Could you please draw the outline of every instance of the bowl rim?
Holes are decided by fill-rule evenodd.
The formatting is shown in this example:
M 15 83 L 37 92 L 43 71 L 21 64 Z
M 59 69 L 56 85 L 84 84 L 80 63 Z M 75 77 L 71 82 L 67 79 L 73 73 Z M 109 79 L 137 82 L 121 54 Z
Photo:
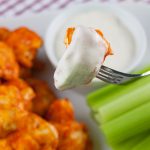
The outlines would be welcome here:
M 85 4 L 79 4 L 75 6 L 71 6 L 65 9 L 62 13 L 57 15 L 55 19 L 49 25 L 45 35 L 45 50 L 47 55 L 49 59 L 55 68 L 57 66 L 58 62 L 57 56 L 55 55 L 54 44 L 54 40 L 57 33 L 56 27 L 56 23 L 57 25 L 59 22 L 59 26 L 62 26 L 63 23 L 59 21 L 62 20 L 64 18 L 66 19 L 71 15 L 75 13 L 79 13 L 79 10 L 88 9 L 98 8 L 102 8 L 105 10 L 114 10 L 115 12 L 119 12 L 118 15 L 118 16 L 122 13 L 129 17 L 127 18 L 130 20 L 131 20 L 138 30 L 137 30 L 139 33 L 142 40 L 141 44 L 140 42 L 142 48 L 142 52 L 141 50 L 139 55 L 138 53 L 138 58 L 134 61 L 133 62 L 129 67 L 125 69 L 125 72 L 130 72 L 136 69 L 142 61 L 145 55 L 147 48 L 147 40 L 146 35 L 144 29 L 138 19 L 131 13 L 122 8 L 121 9 L 118 5 L 110 4 L 102 4 L 95 2 L 89 2 Z M 133 36 L 134 40 L 138 40 L 134 37 L 136 36 Z M 130 33 L 133 35 L 133 32 Z M 129 28 L 128 26 L 125 27 Z M 58 27 L 57 28 L 58 30 Z M 51 38 L 52 37 L 54 38 Z

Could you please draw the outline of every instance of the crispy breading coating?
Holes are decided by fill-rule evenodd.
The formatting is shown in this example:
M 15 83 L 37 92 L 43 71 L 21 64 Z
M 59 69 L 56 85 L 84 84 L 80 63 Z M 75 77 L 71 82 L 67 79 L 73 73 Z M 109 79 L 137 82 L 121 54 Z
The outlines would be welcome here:
M 76 121 L 75 122 L 74 114 L 73 110 L 72 105 L 69 101 L 65 99 L 61 99 L 61 100 L 54 101 L 50 106 L 46 117 L 48 120 L 50 122 L 55 126 L 59 134 L 59 142 L 57 150 L 92 150 L 92 146 L 87 130 L 85 125 Z
M 11 150 L 40 150 L 40 147 L 36 140 L 29 135 L 31 134 L 29 134 L 24 131 L 19 131 L 15 132 L 8 136 L 7 140 L 5 141 L 7 141 L 7 145 L 9 145 Z
M 3 41 L 4 40 L 9 36 L 10 32 L 7 28 L 3 27 L 1 27 L 0 30 L 0 41 Z
M 9 109 L 14 107 L 19 109 L 23 109 L 24 107 L 24 106 L 21 94 L 18 88 L 12 85 L 8 85 L 2 84 L 4 85 L 0 85 L 0 110 L 3 109 Z
M 6 43 L 0 42 L 0 78 L 8 80 L 16 78 L 19 76 L 19 67 L 16 61 L 15 56 L 12 49 L 5 44 Z
M 26 116 L 26 112 L 22 110 L 20 110 L 17 108 L 12 107 L 8 109 L 0 109 L 0 138 L 6 138 L 7 135 L 18 129 L 19 129 L 20 125 L 20 123 L 24 118 Z
M 59 134 L 59 142 L 57 150 L 92 150 L 92 145 L 85 125 L 77 122 L 75 121 L 69 121 L 64 124 L 62 124 L 54 123 L 55 127 L 56 127 Z
M 31 113 L 21 110 L 14 108 L 9 109 L 11 110 L 5 109 L 7 110 L 0 110 L 0 138 L 4 138 L 7 139 L 7 143 L 11 148 L 13 150 L 25 150 L 23 149 L 31 150 L 29 149 L 34 150 L 32 149 L 42 150 L 47 148 L 51 148 L 51 150 L 56 150 L 56 148 L 58 144 L 58 134 L 56 129 L 52 124 L 47 122 L 43 119 L 36 115 L 32 113 Z M 6 143 L 0 142 L 0 149 Z
M 53 121 L 59 123 L 64 123 L 68 121 L 73 121 L 74 119 L 74 112 L 73 107 L 71 103 L 72 102 L 68 102 L 70 101 L 66 99 L 62 99 L 55 101 L 51 104 L 53 105 L 50 105 L 46 116 L 47 120 Z M 59 113 L 58 111 L 59 109 Z
M 42 39 L 34 32 L 25 27 L 21 27 L 17 29 L 13 31 L 12 31 L 6 39 L 5 42 L 11 47 L 12 47 L 16 56 L 17 61 L 24 66 L 27 67 L 31 68 L 33 65 L 33 61 L 37 53 L 37 49 L 41 47 L 42 43 Z
M 41 147 L 42 148 L 46 147 L 50 147 L 53 149 L 51 150 L 55 150 L 57 146 L 58 142 L 58 134 L 56 128 L 50 123 L 49 123 L 40 117 L 35 114 L 31 113 L 29 113 L 27 117 L 23 120 L 22 121 L 20 124 L 20 128 L 30 135 L 31 137 L 37 141 L 37 142 Z
M 9 146 L 8 142 L 6 138 L 4 139 L 0 139 L 0 150 L 12 150 L 10 144 Z
M 19 91 L 21 95 L 23 104 L 25 109 L 27 110 L 31 110 L 32 108 L 32 101 L 35 97 L 36 96 L 34 91 L 33 90 L 28 84 L 27 82 L 22 79 L 14 79 L 16 80 L 12 80 L 8 82 L 7 81 L 7 85 L 12 85 L 18 88 Z
M 24 80 L 20 79 L 14 79 L 16 80 L 12 80 L 3 84 L 4 85 L 0 85 L 0 106 L 1 110 L 3 108 L 9 108 L 7 109 L 14 107 L 21 109 L 30 110 L 32 109 L 32 100 L 35 96 L 35 94 L 33 90 Z
M 36 79 L 31 78 L 33 79 L 28 79 L 27 81 L 29 84 L 33 89 L 36 95 L 32 102 L 34 104 L 32 105 L 33 107 L 32 111 L 38 114 L 39 115 L 44 116 L 47 111 L 49 106 L 56 98 L 55 94 L 53 92 L 45 81 Z

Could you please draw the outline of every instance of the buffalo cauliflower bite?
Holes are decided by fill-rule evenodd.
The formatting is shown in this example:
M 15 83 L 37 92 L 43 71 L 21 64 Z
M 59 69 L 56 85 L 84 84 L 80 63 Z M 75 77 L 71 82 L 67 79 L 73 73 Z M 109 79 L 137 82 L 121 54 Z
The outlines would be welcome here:
M 23 122 L 20 122 L 20 129 L 23 130 L 33 138 L 40 146 L 40 148 L 50 147 L 53 149 L 51 150 L 55 150 L 57 146 L 58 142 L 58 134 L 56 128 L 50 123 L 49 123 L 40 117 L 35 114 L 31 113 L 28 113 L 28 116 L 21 121 Z
M 11 148 L 11 150 L 40 150 L 40 147 L 36 140 L 34 138 L 24 131 L 18 131 L 16 132 L 15 132 L 8 136 L 7 140 L 6 138 L 7 143 Z
M 9 36 L 10 32 L 7 28 L 1 27 L 0 30 L 0 41 L 3 41 L 4 40 Z
M 58 144 L 58 134 L 56 128 L 52 124 L 47 122 L 43 119 L 36 115 L 32 113 L 27 112 L 22 110 L 16 109 L 11 108 L 9 111 L 8 109 L 0 111 L 0 138 L 4 138 L 7 139 L 7 143 L 11 148 L 13 150 L 21 150 L 25 149 L 30 150 L 42 150 L 48 148 L 48 147 L 52 149 L 50 150 L 56 150 L 56 148 Z M 3 143 L 1 143 L 3 147 Z
M 73 107 L 71 103 L 68 99 L 63 99 L 55 101 L 49 106 L 49 107 L 46 117 L 48 120 L 59 123 L 64 123 L 68 121 L 73 121 L 74 119 L 74 112 Z M 58 111 L 59 109 L 59 113 Z
M 7 38 L 6 38 L 5 42 L 11 47 L 12 47 L 16 56 L 17 61 L 22 65 L 26 67 L 27 67 L 31 68 L 33 65 L 33 61 L 37 53 L 37 49 L 41 47 L 42 43 L 42 39 L 34 32 L 25 27 L 21 27 L 11 32 Z
M 20 79 L 15 79 L 17 80 L 12 80 L 2 85 L 0 85 L 0 106 L 1 110 L 3 108 L 9 108 L 7 109 L 14 107 L 21 109 L 30 110 L 31 110 L 32 106 L 32 100 L 35 96 L 35 94 L 31 87 L 24 81 Z
M 90 139 L 85 125 L 81 123 L 76 122 L 74 118 L 74 114 L 72 105 L 71 104 L 68 100 L 64 99 L 65 100 L 61 100 L 55 101 L 50 105 L 49 110 L 46 117 L 48 120 L 50 122 L 55 126 L 58 132 L 59 136 L 59 141 L 58 145 L 57 150 L 90 150 L 92 149 L 92 145 Z
M 18 130 L 20 126 L 20 122 L 26 117 L 26 112 L 22 110 L 20 110 L 17 108 L 11 107 L 13 108 L 7 109 L 0 109 L 0 138 L 6 138 L 8 134 L 12 133 L 14 131 Z
M 0 150 L 12 150 L 11 146 L 9 145 L 7 139 L 6 138 L 4 139 L 0 139 Z
M 10 109 L 14 107 L 19 109 L 23 109 L 24 107 L 24 106 L 21 94 L 18 88 L 12 85 L 8 85 L 4 84 L 2 85 L 0 85 L 0 109 Z
M 84 124 L 76 122 L 77 121 L 69 121 L 64 124 L 62 124 L 54 123 L 54 124 L 59 134 L 59 142 L 57 150 L 92 150 L 92 145 L 90 140 L 89 137 L 86 127 Z
M 28 84 L 32 87 L 36 95 L 32 102 L 33 104 L 32 111 L 38 114 L 39 115 L 44 116 L 47 111 L 49 106 L 56 98 L 55 94 L 53 92 L 45 81 L 31 78 L 32 79 L 29 79 L 27 80 Z
M 22 101 L 24 105 L 24 108 L 27 110 L 31 110 L 32 108 L 32 101 L 35 96 L 35 94 L 33 90 L 28 84 L 28 83 L 21 79 L 14 79 L 16 80 L 12 80 L 8 82 L 7 81 L 7 85 L 12 85 L 18 88 L 19 91 L 21 95 Z
M 19 75 L 19 67 L 16 61 L 15 56 L 12 49 L 5 44 L 6 43 L 0 42 L 0 78 L 7 80 L 10 80 L 18 77 Z

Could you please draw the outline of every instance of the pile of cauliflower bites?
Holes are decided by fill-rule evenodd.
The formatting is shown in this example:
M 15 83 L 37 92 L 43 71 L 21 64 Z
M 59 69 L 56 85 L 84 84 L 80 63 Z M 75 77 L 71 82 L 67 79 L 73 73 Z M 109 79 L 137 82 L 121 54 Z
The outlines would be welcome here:
M 76 121 L 74 117 L 74 112 L 71 103 L 66 99 L 58 100 L 46 82 L 35 78 L 32 73 L 34 68 L 36 68 L 37 60 L 36 55 L 38 50 L 42 45 L 42 39 L 34 32 L 25 27 L 21 27 L 13 31 L 11 31 L 6 28 L 0 28 L 0 150 L 91 150 L 92 148 L 88 133 L 85 125 Z

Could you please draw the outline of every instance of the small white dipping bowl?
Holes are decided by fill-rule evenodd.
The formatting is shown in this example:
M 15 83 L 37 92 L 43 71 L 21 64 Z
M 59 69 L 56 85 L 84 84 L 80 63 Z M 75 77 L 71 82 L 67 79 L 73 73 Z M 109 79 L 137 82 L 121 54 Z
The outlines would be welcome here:
M 122 23 L 128 30 L 132 36 L 132 37 L 134 41 L 135 48 L 132 62 L 133 63 L 129 62 L 128 67 L 120 69 L 122 70 L 120 71 L 126 72 L 130 72 L 136 69 L 141 62 L 144 56 L 146 51 L 147 43 L 146 36 L 143 28 L 137 19 L 130 13 L 122 9 L 117 6 L 113 5 L 94 3 L 86 3 L 88 4 L 83 4 L 75 6 L 72 6 L 61 12 L 61 14 L 57 16 L 49 26 L 46 33 L 45 40 L 45 47 L 48 57 L 54 66 L 55 68 L 57 65 L 59 60 L 57 55 L 56 57 L 56 48 L 55 50 L 58 33 L 62 30 L 60 29 L 64 29 L 64 25 L 70 17 L 73 18 L 74 16 L 89 10 L 100 10 L 108 12 L 119 18 L 119 19 Z M 94 82 L 99 82 L 99 80 L 94 80 Z M 63 41 L 65 39 L 62 39 L 62 43 Z

